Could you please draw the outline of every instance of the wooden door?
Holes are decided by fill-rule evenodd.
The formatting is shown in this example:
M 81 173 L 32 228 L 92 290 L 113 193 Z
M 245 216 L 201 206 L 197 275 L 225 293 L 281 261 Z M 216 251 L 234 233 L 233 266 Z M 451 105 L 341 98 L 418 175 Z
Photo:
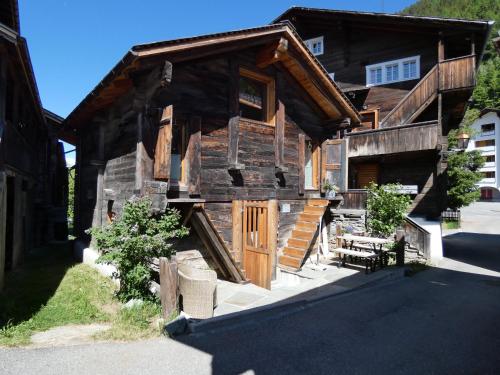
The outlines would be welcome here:
M 327 181 L 331 184 L 336 185 L 342 192 L 347 190 L 347 148 L 346 139 L 335 139 L 333 140 L 328 140 L 324 141 L 321 147 L 321 191 L 325 193 L 324 186 L 324 182 Z
M 270 290 L 272 273 L 272 261 L 274 249 L 273 242 L 275 238 L 272 233 L 274 225 L 270 226 L 271 219 L 274 215 L 269 209 L 270 206 L 268 201 L 245 201 L 243 212 L 243 234 L 242 238 L 243 246 L 243 267 L 247 277 L 252 283 Z
M 378 183 L 379 165 L 376 163 L 364 163 L 356 165 L 357 173 L 357 189 L 364 189 L 368 187 L 371 182 Z

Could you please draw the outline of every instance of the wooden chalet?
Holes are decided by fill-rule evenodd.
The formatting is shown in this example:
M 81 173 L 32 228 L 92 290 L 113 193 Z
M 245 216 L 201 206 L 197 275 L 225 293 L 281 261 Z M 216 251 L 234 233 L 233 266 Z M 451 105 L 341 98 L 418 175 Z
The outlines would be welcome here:
M 446 206 L 446 183 L 445 179 L 447 140 L 449 130 L 457 127 L 462 119 L 469 98 L 475 85 L 475 75 L 492 25 L 492 21 L 474 21 L 425 17 L 292 7 L 273 22 L 291 22 L 308 47 L 362 115 L 362 126 L 338 135 L 348 139 L 349 189 L 363 189 L 372 181 L 381 184 L 395 182 L 403 183 L 414 198 L 412 213 L 436 217 Z M 345 207 L 359 208 L 360 196 L 364 191 L 351 190 L 346 196 Z
M 317 235 L 317 228 L 329 202 L 323 198 L 322 187 L 325 180 L 334 181 L 343 188 L 347 189 L 346 151 L 345 140 L 331 138 L 340 129 L 349 129 L 361 122 L 359 113 L 288 24 L 283 23 L 250 29 L 135 46 L 126 55 L 66 119 L 63 129 L 77 139 L 77 149 L 75 214 L 77 231 L 83 238 L 86 228 L 105 225 L 116 215 L 120 215 L 124 202 L 135 195 L 152 197 L 155 210 L 162 211 L 168 206 L 179 208 L 207 251 L 211 253 L 217 269 L 222 276 L 235 281 L 249 280 L 268 289 L 277 265 L 299 268 Z
M 67 198 L 66 189 L 67 185 L 66 168 L 63 146 L 58 140 L 55 127 L 62 123 L 62 118 L 42 108 L 31 64 L 26 41 L 20 34 L 17 1 L 7 0 L 1 2 L 0 9 L 0 289 L 2 288 L 5 272 L 14 268 L 22 262 L 26 250 L 44 244 L 53 239 L 67 239 L 67 220 L 66 216 Z

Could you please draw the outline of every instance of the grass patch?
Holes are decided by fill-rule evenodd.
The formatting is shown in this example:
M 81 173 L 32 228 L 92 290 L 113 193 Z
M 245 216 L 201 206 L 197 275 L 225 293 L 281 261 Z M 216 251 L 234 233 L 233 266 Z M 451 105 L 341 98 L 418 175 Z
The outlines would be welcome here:
M 460 227 L 459 222 L 457 221 L 443 221 L 442 223 L 443 229 L 451 230 L 452 229 L 459 229 Z
M 5 291 L 0 294 L 0 345 L 13 346 L 29 344 L 31 335 L 55 327 L 70 324 L 111 323 L 111 330 L 102 333 L 98 338 L 107 339 L 128 340 L 155 336 L 160 332 L 157 324 L 161 309 L 160 305 L 149 302 L 130 309 L 121 309 L 121 305 L 114 297 L 117 288 L 108 278 L 104 277 L 88 265 L 73 263 L 70 250 L 67 246 L 51 246 L 31 255 L 29 261 L 21 268 L 7 274 Z
M 429 267 L 427 264 L 415 261 L 408 263 L 407 265 L 409 269 L 407 273 L 406 271 L 406 276 L 407 276 L 411 277 L 420 272 L 423 271 L 427 270 Z

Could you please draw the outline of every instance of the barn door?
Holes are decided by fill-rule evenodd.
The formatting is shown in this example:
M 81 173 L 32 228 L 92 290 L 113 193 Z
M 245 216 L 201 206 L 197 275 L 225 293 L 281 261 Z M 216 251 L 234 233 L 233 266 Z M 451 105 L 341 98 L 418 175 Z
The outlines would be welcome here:
M 347 191 L 347 152 L 346 139 L 336 139 L 334 140 L 328 140 L 323 143 L 321 149 L 321 191 L 324 192 L 324 183 L 327 179 L 330 184 L 338 186 L 341 191 Z
M 245 201 L 243 212 L 243 234 L 242 238 L 243 246 L 243 266 L 247 278 L 253 283 L 264 288 L 270 289 L 272 274 L 272 268 L 276 238 L 275 231 L 275 226 L 272 219 L 277 216 L 274 210 L 275 206 L 266 201 Z

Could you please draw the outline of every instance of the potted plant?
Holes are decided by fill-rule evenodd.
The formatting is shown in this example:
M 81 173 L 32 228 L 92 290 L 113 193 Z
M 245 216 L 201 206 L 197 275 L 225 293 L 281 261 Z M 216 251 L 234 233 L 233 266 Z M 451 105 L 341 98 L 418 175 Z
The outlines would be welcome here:
M 334 185 L 328 180 L 326 178 L 323 184 L 323 187 L 325 191 L 325 196 L 327 199 L 331 199 L 334 198 L 339 190 L 338 186 Z

